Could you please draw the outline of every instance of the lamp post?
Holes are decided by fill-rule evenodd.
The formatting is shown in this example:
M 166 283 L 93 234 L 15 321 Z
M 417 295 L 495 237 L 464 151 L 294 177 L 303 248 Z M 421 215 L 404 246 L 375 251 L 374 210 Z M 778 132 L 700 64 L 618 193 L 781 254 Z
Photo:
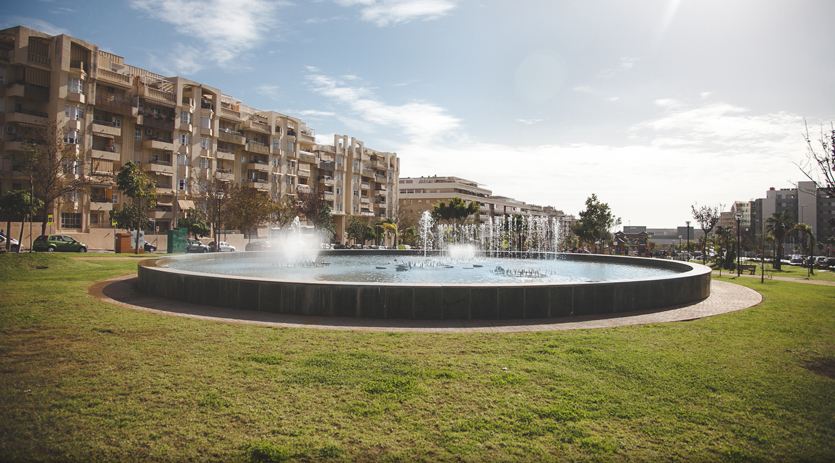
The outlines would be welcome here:
M 681 245 L 682 235 L 679 235 L 678 237 L 680 242 L 679 247 L 679 252 L 681 252 L 681 248 L 682 244 Z
M 740 259 L 740 222 L 742 217 L 742 213 L 736 213 L 735 216 L 737 224 L 737 276 L 739 277 L 741 276 Z
M 218 243 L 220 236 L 220 230 L 222 225 L 221 208 L 221 204 L 225 194 L 222 190 L 217 192 L 216 197 L 217 195 L 217 229 L 215 233 L 216 237 L 215 238 L 215 251 L 220 251 Z
M 688 241 L 687 251 L 689 254 L 690 242 L 690 221 L 686 221 L 686 225 L 687 231 L 686 230 L 687 236 L 687 243 Z

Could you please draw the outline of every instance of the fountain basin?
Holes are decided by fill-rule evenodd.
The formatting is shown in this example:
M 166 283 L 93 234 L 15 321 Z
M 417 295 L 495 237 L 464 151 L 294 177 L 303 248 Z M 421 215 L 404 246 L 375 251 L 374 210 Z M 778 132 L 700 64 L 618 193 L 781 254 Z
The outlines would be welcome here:
M 289 276 L 274 278 L 214 274 L 171 268 L 179 261 L 198 262 L 213 266 L 225 262 L 244 263 L 262 258 L 265 253 L 245 253 L 186 255 L 141 261 L 138 268 L 140 290 L 156 296 L 179 301 L 231 309 L 254 310 L 295 315 L 395 319 L 523 319 L 608 314 L 647 310 L 660 310 L 698 302 L 710 296 L 710 269 L 701 265 L 675 261 L 602 255 L 560 254 L 558 258 L 570 261 L 633 265 L 671 270 L 669 274 L 655 277 L 598 282 L 582 281 L 555 282 L 551 281 L 526 281 L 511 283 L 467 284 L 408 284 L 400 283 L 296 280 Z M 388 257 L 417 257 L 417 253 L 405 251 L 324 251 L 322 256 L 383 254 Z

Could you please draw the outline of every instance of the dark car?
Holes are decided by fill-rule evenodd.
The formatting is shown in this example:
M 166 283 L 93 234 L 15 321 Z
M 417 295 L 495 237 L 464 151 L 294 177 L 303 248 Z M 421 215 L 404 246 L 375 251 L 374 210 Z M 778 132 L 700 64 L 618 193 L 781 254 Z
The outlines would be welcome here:
M 156 251 L 157 249 L 157 247 L 150 243 L 146 241 L 144 241 L 144 249 L 146 253 L 152 253 Z
M 245 247 L 245 251 L 263 251 L 270 250 L 272 245 L 267 241 L 257 241 L 248 243 Z
M 71 237 L 66 235 L 41 235 L 34 240 L 32 249 L 35 251 L 44 252 L 78 252 L 82 253 L 87 252 L 87 246 Z

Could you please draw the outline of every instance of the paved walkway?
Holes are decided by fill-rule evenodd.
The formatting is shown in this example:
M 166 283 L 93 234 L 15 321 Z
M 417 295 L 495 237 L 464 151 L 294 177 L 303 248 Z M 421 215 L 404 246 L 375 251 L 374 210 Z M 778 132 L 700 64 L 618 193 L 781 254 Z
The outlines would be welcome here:
M 758 304 L 763 300 L 760 294 L 748 288 L 728 282 L 712 281 L 712 295 L 702 302 L 665 311 L 637 312 L 609 317 L 598 316 L 568 317 L 557 319 L 508 320 L 390 320 L 287 315 L 255 311 L 225 309 L 175 301 L 149 295 L 138 290 L 136 275 L 128 275 L 97 283 L 90 288 L 90 294 L 105 302 L 132 309 L 165 315 L 231 323 L 255 324 L 276 327 L 363 331 L 443 333 L 506 333 L 587 329 L 692 320 L 742 310 Z

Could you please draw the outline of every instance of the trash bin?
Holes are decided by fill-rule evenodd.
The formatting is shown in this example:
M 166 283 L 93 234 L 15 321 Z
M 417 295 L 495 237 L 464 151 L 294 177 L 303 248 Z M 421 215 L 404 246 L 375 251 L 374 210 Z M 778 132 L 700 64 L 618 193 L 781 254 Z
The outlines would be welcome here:
M 175 228 L 167 232 L 167 253 L 183 253 L 187 252 L 187 239 L 188 229 L 184 228 Z
M 115 253 L 132 253 L 133 249 L 131 246 L 131 233 L 116 233 L 115 246 Z

